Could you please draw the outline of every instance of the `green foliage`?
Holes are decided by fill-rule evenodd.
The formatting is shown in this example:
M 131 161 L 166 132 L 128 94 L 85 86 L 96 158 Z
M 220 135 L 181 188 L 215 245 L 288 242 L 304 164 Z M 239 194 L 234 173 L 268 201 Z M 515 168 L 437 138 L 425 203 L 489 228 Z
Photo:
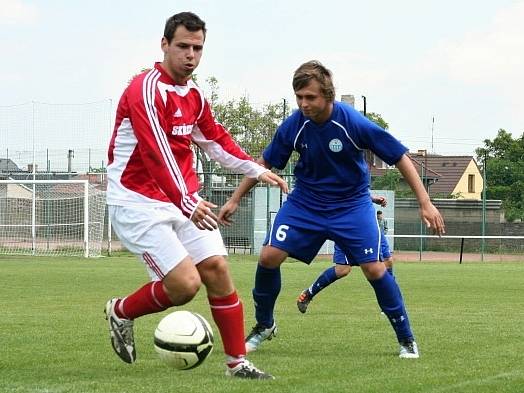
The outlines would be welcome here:
M 414 195 L 411 189 L 402 181 L 402 176 L 396 167 L 395 169 L 387 169 L 382 176 L 376 176 L 372 178 L 371 184 L 371 188 L 377 190 L 390 190 L 395 191 L 395 198 L 413 198 Z
M 377 176 L 372 179 L 372 188 L 375 189 L 389 190 L 398 191 L 399 189 L 400 181 L 402 177 L 401 173 L 396 169 L 385 170 L 385 174 L 381 176 Z
M 458 200 L 464 198 L 464 196 L 462 192 L 458 192 L 453 194 L 439 193 L 431 193 L 431 198 L 434 199 L 447 199 L 454 200 L 452 199 Z
M 141 70 L 137 73 L 132 76 L 128 81 L 128 86 L 134 78 L 141 74 L 150 70 L 151 70 L 151 68 L 145 67 L 146 68 L 141 68 Z
M 214 110 L 217 121 L 225 125 L 229 131 L 240 145 L 251 155 L 258 157 L 269 142 L 282 119 L 282 104 L 270 104 L 264 105 L 261 109 L 257 109 L 249 103 L 248 99 L 244 96 L 237 100 L 231 100 L 224 103 L 219 103 L 214 106 Z
M 8 393 L 52 392 L 69 393 L 95 393 L 206 392 L 211 393 L 314 392 L 333 393 L 348 392 L 447 392 L 464 393 L 521 392 L 524 385 L 524 372 L 522 368 L 522 288 L 524 284 L 524 263 L 477 263 L 473 264 L 431 263 L 396 263 L 395 272 L 401 285 L 421 353 L 419 360 L 398 360 L 398 347 L 389 323 L 380 313 L 372 290 L 358 269 L 325 290 L 312 302 L 306 314 L 299 313 L 295 304 L 296 295 L 332 263 L 328 259 L 318 259 L 309 266 L 299 263 L 285 263 L 281 268 L 285 280 L 276 308 L 279 335 L 249 357 L 257 366 L 274 374 L 275 381 L 239 381 L 224 377 L 224 354 L 219 333 L 213 321 L 204 289 L 188 304 L 179 308 L 198 312 L 211 323 L 215 336 L 215 350 L 201 367 L 187 371 L 175 371 L 161 363 L 153 349 L 152 337 L 155 326 L 162 317 L 174 309 L 138 318 L 134 324 L 138 359 L 132 366 L 121 362 L 110 347 L 108 328 L 101 309 L 109 298 L 128 294 L 148 281 L 144 269 L 133 256 L 93 259 L 48 257 L 0 257 L 4 287 L 0 325 L 2 329 L 2 355 L 0 359 L 0 391 Z M 251 292 L 257 260 L 253 255 L 231 256 L 230 267 L 245 309 L 246 331 L 254 322 Z M 352 372 L 341 373 L 341 365 Z
M 258 107 L 250 103 L 247 96 L 226 101 L 220 100 L 218 80 L 214 77 L 206 78 L 207 90 L 207 97 L 213 111 L 216 121 L 222 124 L 228 130 L 235 140 L 247 153 L 256 158 L 260 156 L 264 148 L 269 144 L 276 129 L 286 115 L 287 105 L 285 102 L 276 104 L 268 104 Z M 211 173 L 224 173 L 218 164 L 212 161 L 199 149 L 197 149 L 197 158 L 204 173 L 204 185 L 210 182 Z
M 105 167 L 89 167 L 89 173 L 105 173 L 107 172 L 107 168 Z
M 512 134 L 500 128 L 496 137 L 492 140 L 486 139 L 483 147 L 476 149 L 477 159 L 486 169 L 487 186 L 486 193 L 488 199 L 498 199 L 502 200 L 506 218 L 509 222 L 518 219 L 524 220 L 524 133 L 519 137 L 513 139 Z
M 286 116 L 287 106 L 286 102 L 275 104 L 267 104 L 257 107 L 249 102 L 248 97 L 244 96 L 238 99 L 232 99 L 224 102 L 220 100 L 218 80 L 214 77 L 210 77 L 206 81 L 209 87 L 208 99 L 213 111 L 215 117 L 217 121 L 225 126 L 239 144 L 250 154 L 254 156 L 259 156 L 263 149 L 270 141 L 276 129 Z
M 370 112 L 366 114 L 366 117 L 378 125 L 382 128 L 386 130 L 389 128 L 389 124 L 384 120 L 380 114 L 374 112 Z
M 410 198 L 414 197 L 412 190 L 401 181 L 402 176 L 397 169 L 387 169 L 382 176 L 376 176 L 372 178 L 371 185 L 372 189 L 393 190 L 397 198 Z M 373 112 L 368 112 L 366 117 L 382 128 L 386 130 L 390 127 L 380 114 Z

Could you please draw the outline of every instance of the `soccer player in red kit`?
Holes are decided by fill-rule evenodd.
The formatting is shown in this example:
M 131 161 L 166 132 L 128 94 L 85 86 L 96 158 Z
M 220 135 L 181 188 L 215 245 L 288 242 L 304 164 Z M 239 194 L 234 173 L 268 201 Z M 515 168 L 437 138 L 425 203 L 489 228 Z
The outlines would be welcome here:
M 109 148 L 107 203 L 114 230 L 126 248 L 138 256 L 144 263 L 152 280 L 128 296 L 109 300 L 105 308 L 113 349 L 124 362 L 133 363 L 136 359 L 133 331 L 133 323 L 136 318 L 187 303 L 195 296 L 203 282 L 206 288 L 212 316 L 220 332 L 226 356 L 226 375 L 250 379 L 273 379 L 271 375 L 260 370 L 245 358 L 243 306 L 236 292 L 225 256 L 226 252 L 217 224 L 217 217 L 211 209 L 217 206 L 203 199 L 197 194 L 200 187 L 194 168 L 192 144 L 198 145 L 212 158 L 227 168 L 273 185 L 278 185 L 287 193 L 287 182 L 257 163 L 236 144 L 224 127 L 216 122 L 202 92 L 190 78 L 201 60 L 206 34 L 205 22 L 192 12 L 182 12 L 167 19 L 161 45 L 165 58 L 150 70 L 135 77 L 124 92 L 117 107 L 116 122 Z

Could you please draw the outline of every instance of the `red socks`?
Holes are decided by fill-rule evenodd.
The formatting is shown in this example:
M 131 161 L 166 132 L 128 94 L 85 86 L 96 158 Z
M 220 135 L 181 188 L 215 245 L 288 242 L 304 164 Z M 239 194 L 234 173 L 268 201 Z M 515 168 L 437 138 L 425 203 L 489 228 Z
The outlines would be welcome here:
M 145 315 L 162 311 L 172 306 L 173 305 L 165 292 L 161 281 L 152 281 L 142 287 L 132 294 L 116 302 L 115 311 L 118 317 L 132 320 L 138 317 Z
M 232 358 L 239 359 L 243 358 L 246 353 L 244 338 L 244 323 L 243 306 L 235 290 L 232 294 L 222 297 L 216 297 L 208 298 L 213 318 L 219 330 L 222 340 L 225 354 Z M 115 307 L 115 311 L 118 317 L 131 320 L 141 316 L 162 311 L 172 306 L 172 303 L 165 292 L 161 281 L 153 281 L 145 285 L 132 294 L 118 301 Z
M 218 297 L 208 298 L 213 318 L 219 330 L 222 340 L 225 354 L 231 357 L 238 358 L 243 358 L 246 353 L 244 338 L 244 322 L 243 307 L 241 302 L 237 295 L 236 290 L 231 294 L 224 297 Z

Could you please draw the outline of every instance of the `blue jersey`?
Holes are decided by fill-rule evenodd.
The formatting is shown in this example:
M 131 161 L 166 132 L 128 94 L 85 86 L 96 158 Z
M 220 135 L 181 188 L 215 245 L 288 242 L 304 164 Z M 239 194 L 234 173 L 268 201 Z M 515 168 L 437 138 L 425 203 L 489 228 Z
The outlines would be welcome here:
M 296 186 L 288 198 L 314 205 L 319 209 L 346 207 L 360 203 L 364 200 L 369 203 L 369 173 L 363 150 L 369 149 L 389 165 L 395 164 L 408 149 L 394 137 L 347 104 L 335 100 L 331 117 L 324 124 L 317 124 L 303 115 L 301 111 L 296 111 L 281 124 L 263 155 L 264 160 L 274 167 L 281 169 L 285 167 L 293 151 L 297 151 L 300 156 L 294 170 Z

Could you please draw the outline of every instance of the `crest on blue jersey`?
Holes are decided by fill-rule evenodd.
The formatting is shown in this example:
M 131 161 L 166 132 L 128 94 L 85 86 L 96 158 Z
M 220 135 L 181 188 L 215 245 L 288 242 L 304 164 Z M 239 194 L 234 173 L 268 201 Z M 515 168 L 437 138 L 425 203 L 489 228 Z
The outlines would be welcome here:
M 333 139 L 329 142 L 329 146 L 330 150 L 336 153 L 341 151 L 343 147 L 343 145 L 341 141 L 337 138 L 334 138 L 336 139 Z

